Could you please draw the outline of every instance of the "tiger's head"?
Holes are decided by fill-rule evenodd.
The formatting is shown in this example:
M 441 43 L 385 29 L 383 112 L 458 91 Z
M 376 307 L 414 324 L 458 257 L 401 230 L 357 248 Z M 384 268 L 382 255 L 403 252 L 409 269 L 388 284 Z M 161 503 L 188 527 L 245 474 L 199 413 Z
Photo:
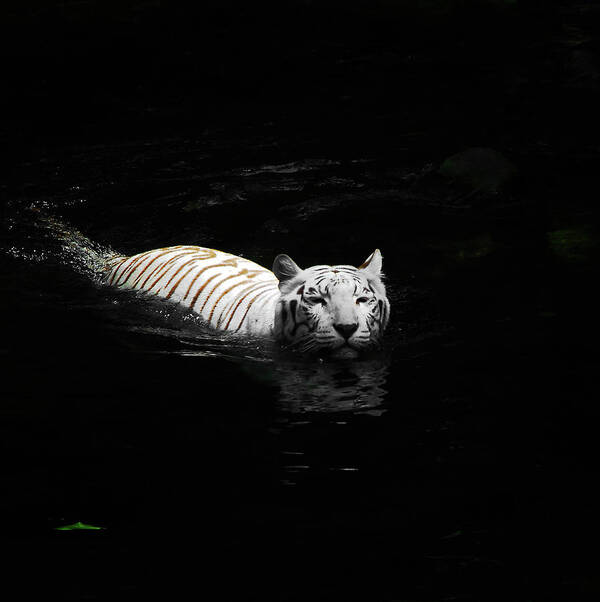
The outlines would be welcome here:
M 319 265 L 302 270 L 288 255 L 278 255 L 274 261 L 273 271 L 279 281 L 280 297 L 276 307 L 274 327 L 275 334 L 279 340 L 305 352 L 329 352 L 342 357 L 354 357 L 361 351 L 377 347 L 389 319 L 390 307 L 382 280 L 382 256 L 377 248 L 359 268 L 346 265 L 331 266 Z

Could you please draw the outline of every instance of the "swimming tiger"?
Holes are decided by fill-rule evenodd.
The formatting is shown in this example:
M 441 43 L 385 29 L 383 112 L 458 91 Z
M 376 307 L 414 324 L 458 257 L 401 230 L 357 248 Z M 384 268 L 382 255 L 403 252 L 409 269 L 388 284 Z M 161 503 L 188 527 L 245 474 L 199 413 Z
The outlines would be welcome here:
M 213 329 L 269 337 L 305 352 L 331 351 L 337 355 L 354 356 L 360 351 L 378 346 L 390 314 L 390 308 L 382 278 L 382 256 L 377 248 L 359 268 L 347 265 L 317 265 L 303 270 L 287 255 L 281 254 L 276 257 L 271 271 L 247 259 L 217 250 L 195 246 L 174 246 L 153 250 L 127 257 L 117 256 L 108 260 L 104 280 L 109 285 L 146 292 L 180 304 L 199 314 Z

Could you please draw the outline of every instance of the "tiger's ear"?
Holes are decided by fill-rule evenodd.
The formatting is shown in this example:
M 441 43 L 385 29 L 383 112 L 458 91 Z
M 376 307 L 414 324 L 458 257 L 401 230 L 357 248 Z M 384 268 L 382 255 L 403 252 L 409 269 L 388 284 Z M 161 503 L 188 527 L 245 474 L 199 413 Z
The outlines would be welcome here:
M 287 255 L 283 254 L 278 254 L 275 259 L 272 270 L 280 282 L 280 284 L 292 279 L 302 271 L 300 267 Z
M 370 277 L 375 277 L 379 278 L 382 274 L 382 256 L 380 251 L 377 248 L 365 261 L 363 264 L 358 267 L 358 269 L 362 270 Z

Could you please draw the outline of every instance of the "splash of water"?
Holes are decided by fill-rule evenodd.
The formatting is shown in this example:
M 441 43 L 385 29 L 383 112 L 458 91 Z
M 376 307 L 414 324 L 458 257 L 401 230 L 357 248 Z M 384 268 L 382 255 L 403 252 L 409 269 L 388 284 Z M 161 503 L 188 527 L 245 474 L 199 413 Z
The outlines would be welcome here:
M 4 227 L 9 232 L 13 231 L 19 235 L 14 237 L 18 244 L 6 244 L 2 250 L 9 256 L 33 263 L 55 262 L 69 266 L 77 273 L 100 284 L 107 260 L 119 254 L 107 246 L 103 246 L 93 241 L 75 228 L 61 221 L 55 217 L 44 214 L 37 207 L 31 207 L 26 210 L 26 214 L 17 214 L 5 220 Z M 28 246 L 23 246 L 24 239 L 28 242 Z
M 101 277 L 106 267 L 108 260 L 118 255 L 115 251 L 108 247 L 103 246 L 91 240 L 75 228 L 68 225 L 51 216 L 42 216 L 38 221 L 40 227 L 46 230 L 61 246 L 60 258 L 62 262 L 67 264 L 78 273 L 88 277 L 97 283 L 101 282 Z

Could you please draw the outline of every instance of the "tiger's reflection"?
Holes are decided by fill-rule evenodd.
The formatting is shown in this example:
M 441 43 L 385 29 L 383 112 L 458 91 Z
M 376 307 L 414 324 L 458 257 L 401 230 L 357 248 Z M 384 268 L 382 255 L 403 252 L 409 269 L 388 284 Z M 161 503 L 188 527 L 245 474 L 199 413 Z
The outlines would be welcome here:
M 209 341 L 203 341 L 202 350 L 187 350 L 178 352 L 187 356 L 220 357 L 233 362 L 245 377 L 265 385 L 274 392 L 275 404 L 280 411 L 291 413 L 330 412 L 351 412 L 372 410 L 382 405 L 387 395 L 387 383 L 390 367 L 390 356 L 381 352 L 358 359 L 344 360 L 295 358 L 293 353 L 278 351 L 270 347 L 249 346 L 245 348 L 230 347 L 225 354 L 223 346 L 214 346 L 214 337 Z M 189 346 L 192 341 L 185 341 Z
M 389 359 L 377 358 L 343 362 L 303 362 L 289 362 L 277 363 L 273 368 L 273 375 L 279 387 L 278 405 L 281 410 L 294 413 L 311 412 L 333 412 L 367 410 L 376 408 L 382 404 L 387 393 L 386 384 L 389 371 Z

